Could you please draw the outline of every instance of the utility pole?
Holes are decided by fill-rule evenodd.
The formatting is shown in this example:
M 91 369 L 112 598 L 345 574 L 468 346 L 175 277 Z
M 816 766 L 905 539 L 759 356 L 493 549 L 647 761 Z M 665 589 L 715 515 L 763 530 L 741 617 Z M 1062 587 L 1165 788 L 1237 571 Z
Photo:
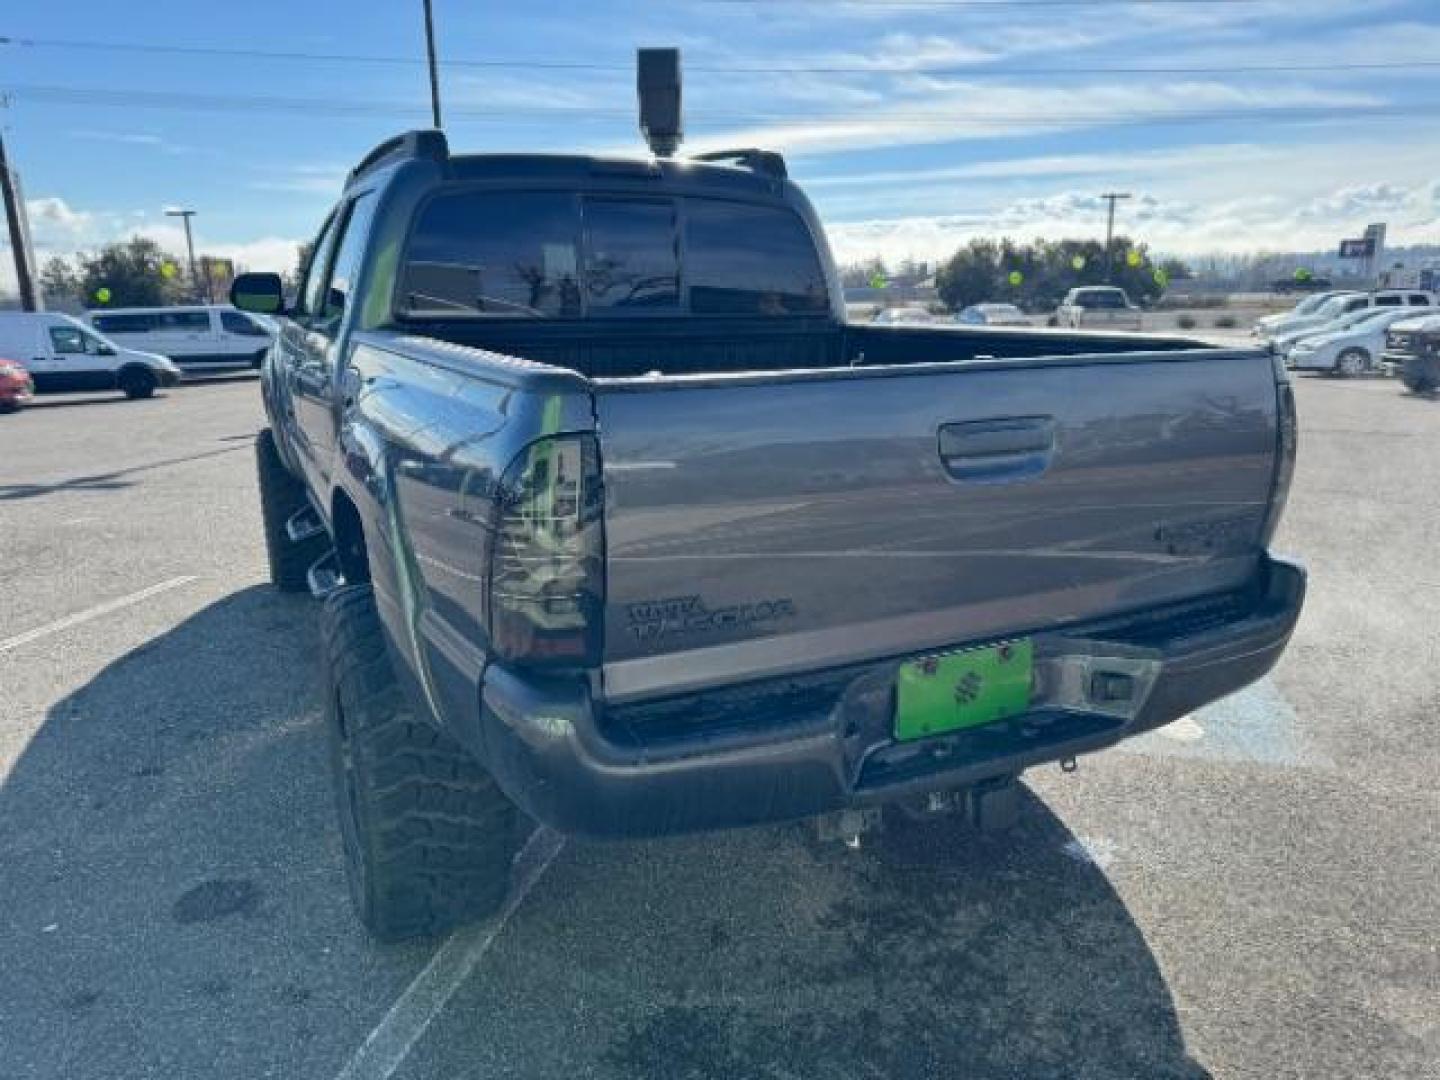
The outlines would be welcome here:
M 165 211 L 166 216 L 179 217 L 183 219 L 187 248 L 189 274 L 192 290 L 198 294 L 200 290 L 200 285 L 195 256 L 191 226 L 191 219 L 197 212 L 191 209 L 172 208 Z M 208 279 L 204 290 L 206 302 L 211 301 Z
M 1112 284 L 1113 260 L 1113 237 L 1116 203 L 1121 200 L 1132 198 L 1131 193 L 1115 192 L 1101 194 L 1101 198 L 1107 201 L 1108 207 L 1105 249 L 1105 283 Z
M 14 262 L 21 305 L 23 311 L 35 311 L 40 309 L 30 262 L 31 254 L 24 204 L 20 197 L 18 183 L 10 168 L 4 151 L 3 137 L 0 137 L 0 191 L 2 191 L 6 220 Z
M 423 0 L 424 17 L 433 121 L 433 126 L 437 129 L 442 128 L 438 80 L 437 64 L 432 11 L 432 0 Z

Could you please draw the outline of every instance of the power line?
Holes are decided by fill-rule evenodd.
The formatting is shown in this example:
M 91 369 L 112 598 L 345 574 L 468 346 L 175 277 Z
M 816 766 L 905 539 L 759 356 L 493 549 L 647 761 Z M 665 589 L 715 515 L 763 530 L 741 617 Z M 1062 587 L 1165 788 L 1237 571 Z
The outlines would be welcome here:
M 999 77 L 1053 75 L 1128 75 L 1247 74 L 1440 69 L 1440 59 L 1353 62 L 1204 65 L 1047 66 L 988 68 L 974 65 L 798 64 L 686 64 L 686 72 L 729 75 L 759 74 L 908 75 L 961 75 L 969 77 Z M 104 51 L 204 57 L 411 66 L 425 65 L 426 60 L 414 56 L 317 52 L 60 39 L 13 38 L 0 36 L 0 44 L 31 48 Z M 439 67 L 529 70 L 564 70 L 633 73 L 633 63 L 574 62 L 537 59 L 454 58 L 441 61 Z
M 1402 105 L 1292 105 L 1253 108 L 1169 109 L 1029 113 L 1013 112 L 876 112 L 851 114 L 779 112 L 702 111 L 694 118 L 702 123 L 801 124 L 817 127 L 869 124 L 958 127 L 966 125 L 1051 126 L 1057 123 L 1094 124 L 1228 120 L 1299 120 L 1421 115 L 1433 117 L 1440 108 L 1440 102 L 1412 101 Z M 192 92 L 13 84 L 11 88 L 17 101 L 49 104 L 226 112 L 266 112 L 371 116 L 382 114 L 415 116 L 428 114 L 428 108 L 420 102 L 201 94 Z M 633 110 L 585 106 L 461 107 L 450 108 L 451 116 L 471 122 L 500 123 L 532 122 L 537 119 L 591 120 L 609 122 L 633 119 Z

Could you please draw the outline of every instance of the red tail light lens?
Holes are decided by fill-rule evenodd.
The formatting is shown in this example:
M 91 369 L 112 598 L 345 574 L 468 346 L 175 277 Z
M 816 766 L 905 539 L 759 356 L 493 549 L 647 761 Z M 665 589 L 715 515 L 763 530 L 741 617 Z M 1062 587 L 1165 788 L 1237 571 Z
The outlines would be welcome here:
M 597 445 L 592 435 L 568 435 L 542 439 L 530 445 L 507 470 L 498 499 L 496 532 L 492 553 L 489 602 L 491 643 L 500 656 L 512 662 L 551 667 L 582 667 L 599 663 L 603 606 L 603 501 Z

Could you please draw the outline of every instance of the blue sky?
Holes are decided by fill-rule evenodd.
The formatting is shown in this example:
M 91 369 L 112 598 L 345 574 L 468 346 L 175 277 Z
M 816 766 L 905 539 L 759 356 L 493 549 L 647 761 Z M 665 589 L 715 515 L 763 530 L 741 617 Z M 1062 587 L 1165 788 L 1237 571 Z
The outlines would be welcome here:
M 685 0 L 435 1 L 450 143 L 461 149 L 638 152 L 632 60 L 636 45 L 679 45 L 684 52 L 688 149 L 754 144 L 782 149 L 820 209 L 839 255 L 935 258 L 974 234 L 1093 235 L 1104 227 L 1099 192 L 1120 188 L 1136 194 L 1122 209 L 1122 228 L 1162 250 L 1180 252 L 1328 247 L 1374 220 L 1390 221 L 1392 241 L 1440 242 L 1440 5 L 1433 0 L 1232 0 L 1102 3 L 1091 0 L 856 0 Z M 378 140 L 428 118 L 419 1 L 209 4 L 163 0 L 135 3 L 53 0 L 0 14 L 0 81 L 7 146 L 21 173 L 41 254 L 70 251 L 140 231 L 179 249 L 179 234 L 162 209 L 180 202 L 195 208 L 198 246 L 259 267 L 280 268 L 333 201 L 346 168 Z M 309 53 L 305 59 L 223 54 L 227 51 Z M 383 58 L 374 62 L 322 59 L 327 54 Z

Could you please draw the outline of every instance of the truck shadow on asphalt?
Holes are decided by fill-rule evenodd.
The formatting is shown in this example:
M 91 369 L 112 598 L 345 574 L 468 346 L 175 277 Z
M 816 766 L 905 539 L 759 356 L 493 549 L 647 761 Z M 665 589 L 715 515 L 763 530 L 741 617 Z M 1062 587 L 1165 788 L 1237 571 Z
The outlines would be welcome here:
M 478 1062 L 503 1062 L 513 1075 L 647 1078 L 1049 1076 L 1205 1077 L 1187 1057 L 1170 992 L 1140 930 L 1100 870 L 1063 852 L 1071 833 L 1036 797 L 1025 795 L 1020 826 L 1005 836 L 976 836 L 944 823 L 888 832 L 855 852 L 814 842 L 800 825 L 639 843 L 569 845 L 396 1075 L 457 1075 Z M 35 1076 L 333 1076 L 432 955 L 435 942 L 379 949 L 364 938 L 347 905 L 319 716 L 317 606 L 254 586 L 219 601 L 109 665 L 53 707 L 0 786 L 0 899 L 11 933 L 0 1011 L 8 1020 L 6 1059 Z
M 1010 833 L 981 836 L 946 821 L 887 830 L 854 852 L 815 841 L 806 826 L 624 845 L 572 844 L 516 917 L 481 975 L 452 1004 L 402 1077 L 460 1074 L 462 1065 L 539 1055 L 535 1076 L 592 1075 L 640 1080 L 752 1077 L 1102 1077 L 1203 1078 L 1209 1075 L 1187 1056 L 1171 993 L 1142 933 L 1098 867 L 1065 852 L 1072 835 L 1037 797 L 1025 795 L 1021 823 Z M 590 1046 L 554 1049 L 542 1029 L 601 1033 Z M 473 1050 L 477 1037 L 502 1043 L 489 1059 Z M 534 1019 L 517 1002 L 546 1001 L 545 1016 Z M 501 1034 L 477 1031 L 477 1016 L 493 1020 Z
M 108 492 L 134 486 L 136 481 L 127 478 L 143 473 L 248 449 L 252 436 L 243 436 L 246 445 L 235 445 L 163 459 L 109 472 L 84 475 L 43 483 L 0 484 L 0 502 L 41 497 L 65 491 Z M 225 437 L 224 441 L 234 441 L 234 437 Z

